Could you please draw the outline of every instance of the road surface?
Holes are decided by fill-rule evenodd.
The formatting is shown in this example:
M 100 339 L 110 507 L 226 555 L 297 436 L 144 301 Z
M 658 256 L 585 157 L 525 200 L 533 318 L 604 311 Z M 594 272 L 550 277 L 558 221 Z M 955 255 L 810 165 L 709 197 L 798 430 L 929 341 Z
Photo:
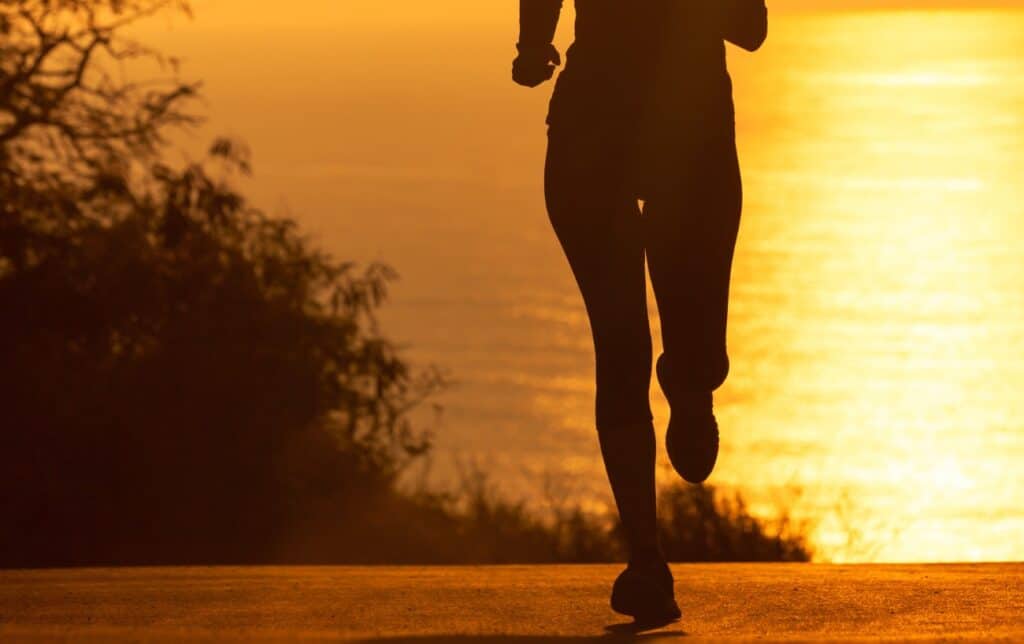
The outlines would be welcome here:
M 25 571 L 0 571 L 0 642 L 62 638 L 91 641 L 252 640 L 318 639 L 378 642 L 571 642 L 634 637 L 629 621 L 608 609 L 607 593 L 619 566 L 510 566 L 506 567 L 248 567 L 92 569 Z M 757 639 L 765 641 L 871 639 L 996 639 L 1024 642 L 1024 565 L 884 566 L 841 566 L 796 564 L 674 565 L 682 621 L 640 635 L 645 639 Z

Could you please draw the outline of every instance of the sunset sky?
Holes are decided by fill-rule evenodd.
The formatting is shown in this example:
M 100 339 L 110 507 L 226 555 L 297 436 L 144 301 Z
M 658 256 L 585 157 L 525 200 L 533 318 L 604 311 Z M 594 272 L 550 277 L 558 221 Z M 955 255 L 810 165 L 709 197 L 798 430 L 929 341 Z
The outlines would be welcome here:
M 280 26 L 292 24 L 308 24 L 311 19 L 325 20 L 329 23 L 339 18 L 352 19 L 383 19 L 398 23 L 411 21 L 422 23 L 429 20 L 439 25 L 456 23 L 469 19 L 487 19 L 514 20 L 517 0 L 324 0 L 306 0 L 289 4 L 287 12 L 282 11 L 280 2 L 273 0 L 194 0 L 193 4 L 205 21 L 245 23 L 269 23 Z M 827 11 L 837 9 L 867 9 L 888 10 L 934 8 L 1024 7 L 1024 0 L 825 0 L 768 0 L 769 8 L 773 10 L 804 10 Z M 572 5 L 572 0 L 566 0 L 567 5 Z
M 1024 12 L 947 10 L 1024 6 L 1021 0 L 768 0 L 774 16 L 767 45 L 755 55 L 730 48 L 746 203 L 735 274 L 730 335 L 736 370 L 720 396 L 722 425 L 730 427 L 715 483 L 744 491 L 757 511 L 768 515 L 791 486 L 805 490 L 794 511 L 816 521 L 821 557 L 838 561 L 1003 560 L 1024 556 L 1024 478 L 1015 473 L 1023 455 L 1024 379 L 1024 279 L 1021 159 L 1024 105 Z M 545 213 L 541 180 L 545 140 L 543 120 L 552 85 L 527 92 L 508 79 L 517 25 L 517 0 L 300 0 L 283 9 L 279 0 L 194 0 L 195 20 L 158 19 L 146 40 L 184 59 L 184 75 L 204 80 L 209 133 L 236 135 L 252 145 L 257 173 L 248 188 L 258 204 L 294 215 L 322 246 L 348 260 L 386 260 L 402 274 L 382 319 L 417 361 L 448 367 L 461 384 L 445 397 L 445 420 L 438 433 L 438 472 L 452 455 L 486 459 L 512 495 L 530 495 L 548 473 L 567 478 L 580 498 L 601 499 L 607 494 L 592 428 L 592 356 L 586 317 Z M 567 46 L 573 25 L 564 19 L 556 44 Z M 654 392 L 655 413 L 662 423 L 668 410 Z

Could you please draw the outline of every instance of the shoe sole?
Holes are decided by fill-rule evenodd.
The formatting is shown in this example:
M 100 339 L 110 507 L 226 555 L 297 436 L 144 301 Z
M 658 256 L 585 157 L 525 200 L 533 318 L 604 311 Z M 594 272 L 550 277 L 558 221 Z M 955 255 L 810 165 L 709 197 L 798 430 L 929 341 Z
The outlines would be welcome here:
M 682 615 L 677 603 L 673 597 L 649 592 L 636 592 L 632 593 L 618 592 L 617 588 L 612 591 L 611 606 L 615 612 L 632 617 L 639 623 L 669 623 L 680 619 Z
M 666 432 L 665 445 L 670 462 L 677 473 L 687 482 L 691 484 L 697 485 L 705 482 L 713 472 L 716 465 L 719 451 L 717 446 L 714 455 L 710 462 L 709 467 L 706 463 L 703 469 L 697 472 L 691 471 L 692 464 L 685 463 L 675 458 L 675 454 L 678 447 L 675 443 L 674 436 L 678 438 L 679 429 L 674 433 L 670 431 Z M 719 438 L 716 430 L 716 440 Z

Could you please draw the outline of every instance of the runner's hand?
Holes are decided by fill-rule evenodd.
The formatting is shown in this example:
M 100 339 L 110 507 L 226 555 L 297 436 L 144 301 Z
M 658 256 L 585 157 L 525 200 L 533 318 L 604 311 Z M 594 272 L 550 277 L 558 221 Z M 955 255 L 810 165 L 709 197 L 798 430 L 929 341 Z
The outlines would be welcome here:
M 554 45 L 532 46 L 525 46 L 521 44 L 517 46 L 520 55 L 513 61 L 512 76 L 515 83 L 528 87 L 535 87 L 552 78 L 557 66 L 561 64 L 561 57 Z

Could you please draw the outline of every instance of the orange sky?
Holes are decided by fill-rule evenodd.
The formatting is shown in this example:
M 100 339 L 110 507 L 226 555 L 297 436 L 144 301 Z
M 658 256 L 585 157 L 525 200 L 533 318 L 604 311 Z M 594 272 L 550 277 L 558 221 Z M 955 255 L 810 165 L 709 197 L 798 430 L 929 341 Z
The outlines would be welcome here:
M 431 20 L 450 25 L 485 20 L 514 20 L 517 0 L 306 0 L 288 5 L 287 11 L 283 11 L 279 0 L 192 0 L 197 12 L 205 21 L 223 24 L 270 24 L 282 26 L 321 22 L 334 23 L 338 21 L 362 20 L 422 23 Z M 852 8 L 865 9 L 1024 7 L 1024 0 L 768 0 L 769 7 L 774 10 L 803 9 L 823 10 Z
M 1024 346 L 1016 312 L 1024 274 L 1015 245 L 1023 236 L 1019 215 L 1020 85 L 999 80 L 1019 77 L 1020 20 L 993 14 L 893 14 L 794 16 L 776 21 L 771 45 L 757 56 L 733 55 L 749 216 L 737 270 L 733 324 L 738 367 L 725 408 L 741 431 L 720 473 L 722 482 L 766 489 L 786 478 L 826 495 L 846 484 L 866 521 L 888 560 L 1019 558 L 1021 487 L 1004 479 L 1024 445 L 1018 439 L 1024 364 L 1011 349 Z M 516 32 L 516 0 L 237 0 L 194 0 L 196 21 L 150 35 L 145 41 L 185 59 L 184 76 L 204 79 L 211 133 L 236 136 L 253 145 L 257 175 L 246 188 L 255 203 L 296 215 L 324 247 L 350 260 L 386 259 L 404 275 L 386 312 L 385 327 L 417 350 L 424 364 L 441 364 L 468 386 L 452 392 L 449 421 L 438 439 L 452 449 L 528 456 L 513 451 L 524 426 L 550 427 L 552 436 L 591 437 L 587 329 L 571 279 L 544 213 L 540 183 L 544 141 L 542 120 L 551 89 L 525 93 L 506 77 Z M 787 9 L 1024 7 L 1024 0 L 767 0 L 777 16 Z M 596 452 L 581 457 L 573 450 L 543 456 L 576 479 L 601 482 Z M 871 448 L 898 436 L 900 455 L 881 465 Z M 839 548 L 845 539 L 842 526 L 825 526 L 823 539 Z M 961 517 L 989 516 L 968 531 Z M 558 44 L 567 44 L 572 26 L 565 20 Z M 497 429 L 479 432 L 480 413 Z M 531 355 L 520 347 L 546 347 Z

